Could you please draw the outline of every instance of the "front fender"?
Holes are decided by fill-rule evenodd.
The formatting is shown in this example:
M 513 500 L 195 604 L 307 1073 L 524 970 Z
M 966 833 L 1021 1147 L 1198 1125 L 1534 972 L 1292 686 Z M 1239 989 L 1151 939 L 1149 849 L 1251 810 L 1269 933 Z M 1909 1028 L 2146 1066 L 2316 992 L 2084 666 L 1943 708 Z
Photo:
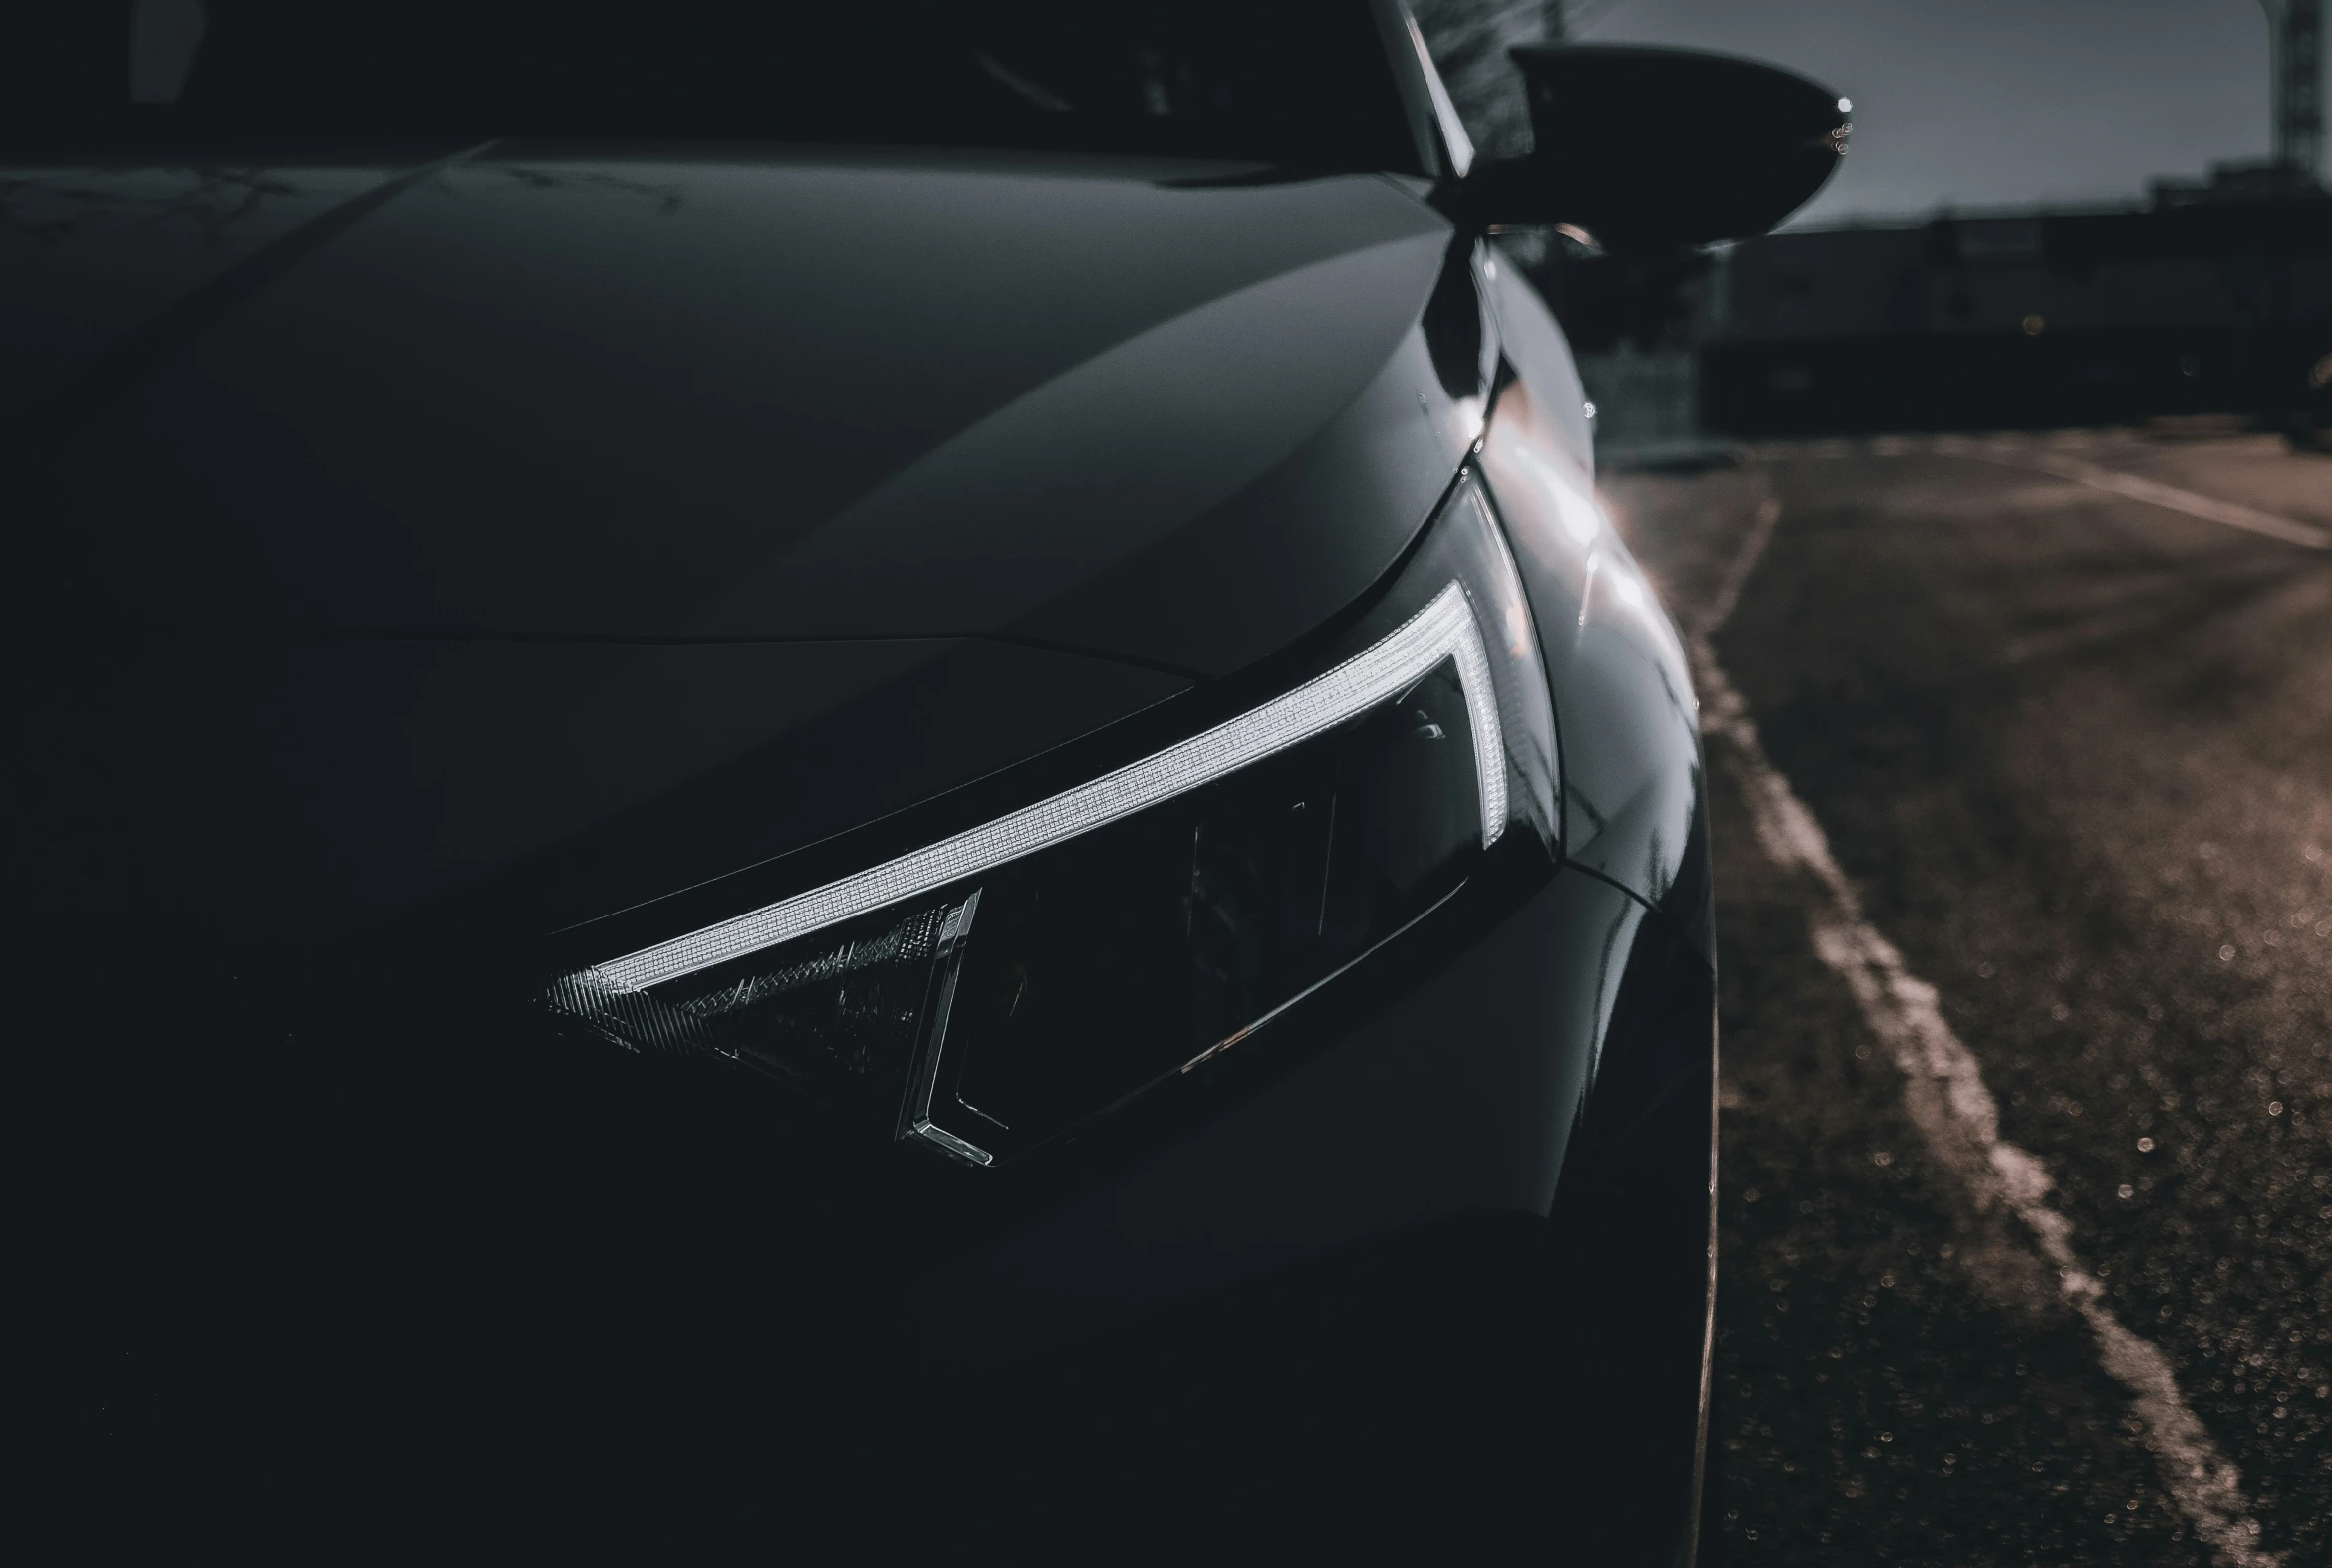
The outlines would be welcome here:
M 1703 956 L 1713 962 L 1704 774 L 1698 734 L 1698 706 L 1683 642 L 1637 563 L 1594 497 L 1593 480 L 1576 441 L 1577 399 L 1550 392 L 1527 369 L 1504 377 L 1487 424 L 1481 458 L 1486 481 L 1500 509 L 1536 616 L 1556 713 L 1563 772 L 1564 851 L 1567 862 L 1608 878 L 1669 915 Z

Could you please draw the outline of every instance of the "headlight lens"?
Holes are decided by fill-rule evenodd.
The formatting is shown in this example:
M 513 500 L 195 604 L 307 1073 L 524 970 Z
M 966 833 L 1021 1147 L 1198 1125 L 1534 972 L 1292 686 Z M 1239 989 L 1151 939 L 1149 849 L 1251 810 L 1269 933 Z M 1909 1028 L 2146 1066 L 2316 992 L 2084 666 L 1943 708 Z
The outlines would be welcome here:
M 981 1167 L 1024 1152 L 1235 1044 L 1449 898 L 1517 824 L 1516 840 L 1552 849 L 1556 768 L 1553 725 L 1535 632 L 1513 561 L 1478 483 L 1467 477 L 1395 583 L 1317 672 L 1272 698 L 1087 782 L 859 872 L 566 973 L 547 989 L 553 1009 L 634 1050 L 718 1053 L 782 1077 L 871 1125 Z

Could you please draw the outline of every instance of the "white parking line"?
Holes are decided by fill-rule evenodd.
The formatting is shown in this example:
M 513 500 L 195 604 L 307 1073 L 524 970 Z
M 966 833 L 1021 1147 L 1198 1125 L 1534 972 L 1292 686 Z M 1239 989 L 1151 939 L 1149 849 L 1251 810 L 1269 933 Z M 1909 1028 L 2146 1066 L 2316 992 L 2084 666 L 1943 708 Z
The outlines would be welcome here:
M 1734 558 L 1704 614 L 1705 636 L 1728 621 L 1736 607 L 1749 575 L 1765 551 L 1781 514 L 1778 500 L 1768 494 L 1760 499 L 1755 511 L 1752 527 Z
M 1982 450 L 1959 448 L 1950 453 L 2002 465 L 2040 472 L 2107 492 L 2315 550 L 2332 550 L 2332 530 L 2207 496 L 2057 453 L 1993 443 Z M 1937 450 L 1945 450 L 1939 440 Z
M 1715 657 L 1710 638 L 1737 605 L 1739 591 L 1774 533 L 1780 507 L 1767 499 L 1702 627 L 1689 640 L 1705 734 L 1728 749 L 1760 844 L 1777 866 L 1804 871 L 1821 890 L 1808 917 L 1814 950 L 1848 985 L 1868 1026 L 1891 1051 L 1904 1076 L 1906 1108 L 1932 1154 L 1965 1188 L 1979 1212 L 2003 1209 L 2020 1219 L 2041 1259 L 2053 1267 L 2061 1296 L 2093 1331 L 2102 1367 L 2126 1388 L 2170 1494 L 2199 1537 L 2230 1568 L 2269 1568 L 2285 1559 L 2259 1545 L 2261 1532 L 2234 1466 L 2217 1449 L 2182 1393 L 2161 1348 L 2126 1329 L 2107 1304 L 2103 1287 L 2081 1264 L 2072 1246 L 2070 1221 L 2046 1203 L 2052 1180 L 2040 1160 L 2000 1136 L 1997 1107 L 1975 1057 L 1943 1018 L 1935 988 L 1912 974 L 1902 954 L 1869 922 L 1816 818 L 1764 753 L 1754 719 Z

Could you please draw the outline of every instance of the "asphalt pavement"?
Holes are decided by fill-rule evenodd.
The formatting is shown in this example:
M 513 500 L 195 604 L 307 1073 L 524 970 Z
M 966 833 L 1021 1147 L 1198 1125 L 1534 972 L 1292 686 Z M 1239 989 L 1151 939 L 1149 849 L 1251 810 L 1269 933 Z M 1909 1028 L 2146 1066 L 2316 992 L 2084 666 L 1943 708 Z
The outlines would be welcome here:
M 2210 426 L 1984 437 L 1920 436 L 1766 445 L 1707 472 L 1607 474 L 1606 503 L 1694 644 L 1713 786 L 1724 1063 L 1717 1400 L 1723 1560 L 1731 1563 L 2332 1564 L 2332 458 Z

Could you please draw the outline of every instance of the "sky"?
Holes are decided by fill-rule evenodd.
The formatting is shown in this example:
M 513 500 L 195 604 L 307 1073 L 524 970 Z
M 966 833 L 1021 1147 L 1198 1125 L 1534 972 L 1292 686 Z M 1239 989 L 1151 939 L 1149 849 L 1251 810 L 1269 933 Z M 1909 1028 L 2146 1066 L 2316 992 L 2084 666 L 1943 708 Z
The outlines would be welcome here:
M 2201 176 L 2212 161 L 2266 156 L 2269 140 L 2267 26 L 2258 0 L 1589 0 L 1579 41 L 1692 46 L 1751 56 L 1797 69 L 1854 100 L 1852 149 L 1841 171 L 1790 226 L 2039 203 L 2140 201 L 2154 175 Z

